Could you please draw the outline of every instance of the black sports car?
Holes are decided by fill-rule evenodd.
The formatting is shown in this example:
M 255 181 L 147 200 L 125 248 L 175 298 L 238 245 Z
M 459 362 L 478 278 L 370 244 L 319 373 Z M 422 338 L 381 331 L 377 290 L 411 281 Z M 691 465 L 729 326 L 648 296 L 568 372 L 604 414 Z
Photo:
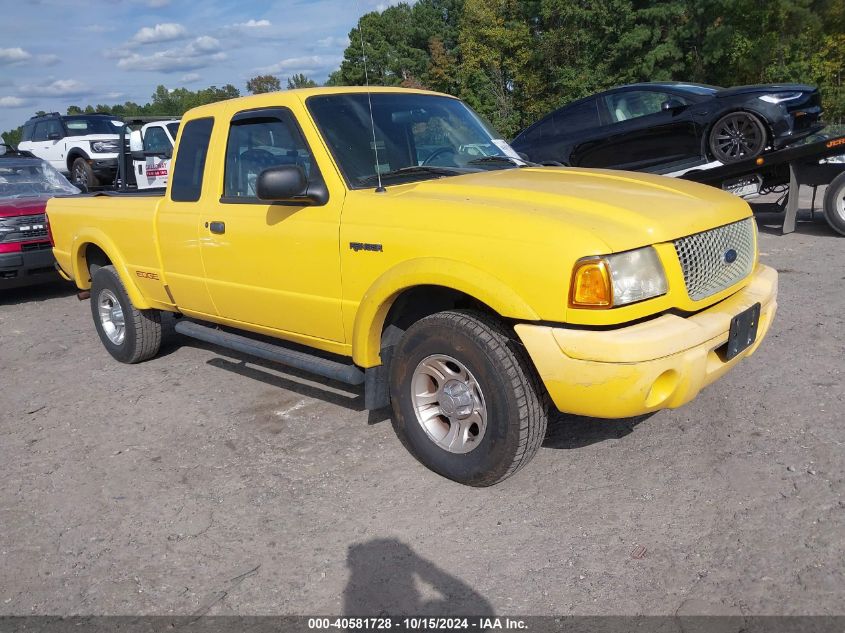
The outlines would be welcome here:
M 559 162 L 569 166 L 602 167 L 636 170 L 649 170 L 705 160 L 716 160 L 727 163 L 757 156 L 768 148 L 779 148 L 820 129 L 821 102 L 818 90 L 809 85 L 789 84 L 743 86 L 725 89 L 709 85 L 674 82 L 632 84 L 612 89 L 571 103 L 548 115 L 519 134 L 510 145 L 534 162 Z

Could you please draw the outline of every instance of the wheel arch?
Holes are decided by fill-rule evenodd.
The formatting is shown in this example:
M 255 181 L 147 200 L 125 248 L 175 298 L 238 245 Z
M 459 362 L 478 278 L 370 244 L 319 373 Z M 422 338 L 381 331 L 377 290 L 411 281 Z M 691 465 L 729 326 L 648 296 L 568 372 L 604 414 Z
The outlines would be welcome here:
M 86 152 L 80 148 L 74 147 L 68 152 L 66 160 L 67 167 L 69 173 L 71 173 L 73 162 L 78 158 L 82 158 L 89 161 L 90 157 Z
M 501 281 L 488 273 L 458 262 L 436 258 L 426 258 L 406 262 L 385 273 L 373 283 L 358 306 L 354 323 L 352 337 L 353 358 L 356 364 L 366 368 L 375 367 L 381 364 L 382 337 L 387 335 L 389 326 L 395 325 L 400 332 L 416 320 L 440 311 L 457 307 L 471 307 L 498 317 L 526 320 L 539 320 L 537 313 L 513 290 Z
M 133 281 L 126 263 L 119 250 L 107 236 L 98 230 L 93 230 L 76 237 L 72 250 L 72 272 L 73 278 L 80 289 L 91 289 L 91 273 L 92 267 L 113 265 L 126 290 L 133 305 L 139 309 L 148 309 L 152 307 L 145 299 Z

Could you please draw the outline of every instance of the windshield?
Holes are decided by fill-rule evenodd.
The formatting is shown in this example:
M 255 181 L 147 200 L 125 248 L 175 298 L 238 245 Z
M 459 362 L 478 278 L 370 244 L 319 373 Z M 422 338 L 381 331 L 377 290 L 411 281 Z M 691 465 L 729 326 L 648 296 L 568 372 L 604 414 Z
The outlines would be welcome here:
M 434 95 L 393 93 L 371 93 L 373 122 L 371 123 L 368 94 L 364 93 L 314 96 L 307 100 L 308 107 L 350 187 L 361 188 L 372 186 L 379 172 L 383 181 L 409 181 L 447 176 L 483 169 L 497 169 L 515 167 L 520 156 L 487 127 L 475 113 L 459 100 Z M 375 127 L 375 144 L 373 138 L 373 123 Z
M 39 159 L 25 158 L 5 158 L 0 161 L 0 199 L 9 198 L 41 197 L 47 195 L 68 195 L 77 194 L 81 191 L 71 184 L 67 179 L 48 163 Z
M 68 136 L 82 136 L 92 134 L 119 134 L 123 124 L 121 122 L 112 120 L 104 116 L 67 116 L 62 119 L 68 131 Z

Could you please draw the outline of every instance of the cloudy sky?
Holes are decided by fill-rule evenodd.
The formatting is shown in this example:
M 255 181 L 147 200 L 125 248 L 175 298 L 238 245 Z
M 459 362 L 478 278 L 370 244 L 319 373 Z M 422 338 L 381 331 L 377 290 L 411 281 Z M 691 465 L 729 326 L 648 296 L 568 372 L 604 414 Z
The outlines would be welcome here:
M 148 102 L 157 84 L 194 89 L 231 83 L 245 93 L 245 81 L 253 75 L 271 73 L 280 77 L 283 87 L 288 76 L 302 72 L 321 82 L 339 65 L 349 32 L 361 13 L 386 7 L 388 0 L 0 0 L 3 16 L 0 20 L 0 132 L 22 125 L 36 110 L 64 112 L 69 104 Z

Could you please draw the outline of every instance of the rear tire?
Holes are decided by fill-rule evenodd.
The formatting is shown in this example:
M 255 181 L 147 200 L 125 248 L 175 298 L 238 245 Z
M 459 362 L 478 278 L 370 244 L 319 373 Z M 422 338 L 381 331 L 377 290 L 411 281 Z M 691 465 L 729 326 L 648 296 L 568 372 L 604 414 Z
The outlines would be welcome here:
M 421 463 L 438 474 L 463 484 L 480 487 L 493 485 L 512 475 L 529 462 L 544 439 L 549 408 L 547 395 L 524 349 L 501 323 L 484 314 L 470 311 L 447 311 L 426 317 L 410 326 L 391 357 L 390 384 L 394 428 L 400 440 Z
M 96 268 L 92 273 L 91 302 L 92 316 L 99 336 L 104 346 L 115 359 L 121 362 L 131 364 L 147 360 L 155 356 L 159 351 L 162 337 L 161 316 L 159 310 L 138 310 L 132 304 L 120 279 L 112 265 Z
M 726 164 L 757 157 L 762 153 L 766 146 L 767 136 L 766 127 L 758 117 L 748 112 L 739 111 L 727 114 L 719 119 L 712 127 L 708 137 L 708 145 L 712 156 L 717 160 Z
M 81 157 L 77 157 L 72 163 L 71 176 L 71 181 L 83 184 L 88 188 L 99 186 L 100 184 L 99 180 L 94 173 L 91 167 L 85 159 Z
M 834 178 L 826 188 L 823 206 L 825 218 L 830 226 L 840 234 L 845 235 L 845 171 Z

